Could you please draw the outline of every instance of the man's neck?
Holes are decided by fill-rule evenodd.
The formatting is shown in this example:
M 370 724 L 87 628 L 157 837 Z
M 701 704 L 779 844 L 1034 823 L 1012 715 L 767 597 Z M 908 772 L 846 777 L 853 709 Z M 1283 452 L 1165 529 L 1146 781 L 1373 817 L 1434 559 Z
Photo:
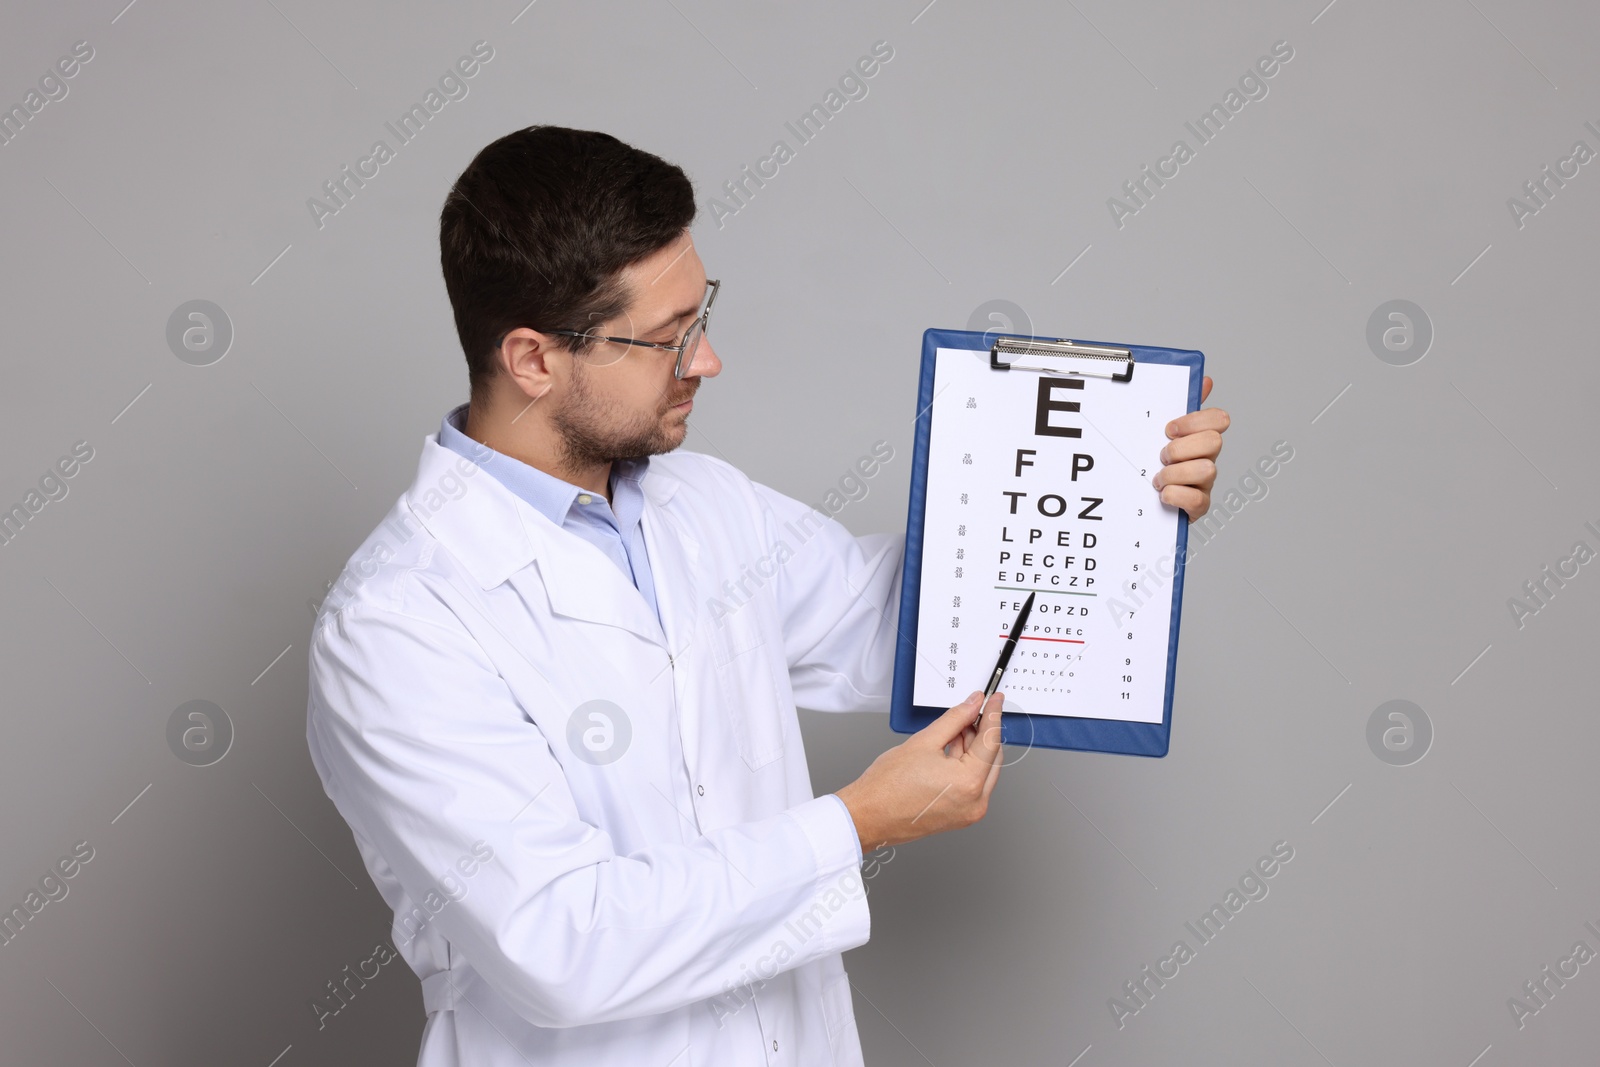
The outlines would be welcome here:
M 466 436 L 500 453 L 583 489 L 610 499 L 610 478 L 613 468 L 612 461 L 602 461 L 574 469 L 561 463 L 559 443 L 551 429 L 542 422 L 527 420 L 525 424 L 515 417 L 502 419 L 494 412 L 485 412 L 477 402 L 469 404 L 461 430 Z

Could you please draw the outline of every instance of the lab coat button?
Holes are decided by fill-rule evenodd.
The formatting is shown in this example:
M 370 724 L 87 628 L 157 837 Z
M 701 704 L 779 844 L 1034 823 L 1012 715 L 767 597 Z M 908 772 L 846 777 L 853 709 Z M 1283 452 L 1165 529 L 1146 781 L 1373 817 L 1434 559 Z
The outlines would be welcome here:
M 705 793 L 704 785 L 697 785 L 697 794 L 703 797 Z

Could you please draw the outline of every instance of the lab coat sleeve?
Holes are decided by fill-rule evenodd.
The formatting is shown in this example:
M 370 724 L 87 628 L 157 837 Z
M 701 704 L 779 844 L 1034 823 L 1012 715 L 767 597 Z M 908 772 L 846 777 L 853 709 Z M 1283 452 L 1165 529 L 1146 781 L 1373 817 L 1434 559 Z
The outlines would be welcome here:
M 312 642 L 308 731 L 320 774 L 340 813 L 377 849 L 412 901 L 448 899 L 429 921 L 520 1015 L 539 1027 L 564 1027 L 645 1016 L 726 995 L 731 988 L 863 944 L 870 930 L 850 815 L 829 795 L 764 819 L 715 830 L 693 841 L 659 844 L 618 856 L 607 833 L 581 819 L 562 772 L 539 727 L 527 719 L 491 662 L 462 625 L 363 603 L 326 618 Z
M 753 483 L 765 510 L 767 542 L 782 562 L 773 580 L 796 705 L 820 711 L 887 710 L 891 698 L 904 544 L 904 534 L 852 535 L 841 523 L 817 510 L 759 483 Z

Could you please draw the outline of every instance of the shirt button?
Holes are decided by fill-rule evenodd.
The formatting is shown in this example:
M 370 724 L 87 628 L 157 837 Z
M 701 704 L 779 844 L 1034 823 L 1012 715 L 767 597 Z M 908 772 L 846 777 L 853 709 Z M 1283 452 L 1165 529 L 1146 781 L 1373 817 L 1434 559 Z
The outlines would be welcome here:
M 777 1052 L 778 1048 L 778 1041 L 774 1038 L 773 1045 L 773 1051 Z
M 592 496 L 588 494 L 580 494 L 577 499 L 582 504 L 586 505 L 592 503 Z
M 699 796 L 704 796 L 705 790 L 703 785 L 697 785 L 697 792 Z

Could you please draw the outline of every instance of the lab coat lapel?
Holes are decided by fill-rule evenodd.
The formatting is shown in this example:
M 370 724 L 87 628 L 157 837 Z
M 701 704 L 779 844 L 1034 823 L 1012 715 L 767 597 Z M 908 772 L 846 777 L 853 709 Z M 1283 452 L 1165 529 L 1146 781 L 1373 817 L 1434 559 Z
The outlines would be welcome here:
M 598 548 L 574 534 L 561 529 L 531 507 L 525 507 L 520 515 L 534 546 L 537 577 L 527 568 L 511 576 L 511 582 L 525 598 L 539 595 L 532 586 L 541 585 L 552 612 L 561 616 L 619 627 L 658 645 L 666 644 L 661 626 L 641 593 L 615 563 Z
M 698 573 L 701 545 L 688 529 L 687 517 L 667 505 L 678 489 L 679 482 L 658 468 L 649 470 L 641 484 L 646 499 L 641 522 L 672 663 L 672 675 L 677 727 L 683 757 L 692 779 L 699 777 L 701 734 L 701 703 L 692 696 L 697 663 L 706 663 L 711 651 L 695 647 L 699 598 Z
M 437 442 L 436 434 L 426 437 L 417 477 L 407 496 L 410 510 L 486 591 L 509 581 L 527 604 L 547 600 L 550 610 L 563 616 L 619 627 L 658 645 L 664 644 L 663 632 L 645 600 L 626 575 L 598 548 L 556 525 L 489 474 Z M 439 485 L 467 486 L 459 495 L 441 496 Z
M 677 491 L 678 481 L 660 469 L 650 469 L 641 483 L 645 496 L 645 506 L 641 521 L 670 652 L 675 657 L 681 656 L 693 640 L 698 619 L 699 589 L 696 578 L 699 568 L 700 546 L 682 517 L 667 505 Z

